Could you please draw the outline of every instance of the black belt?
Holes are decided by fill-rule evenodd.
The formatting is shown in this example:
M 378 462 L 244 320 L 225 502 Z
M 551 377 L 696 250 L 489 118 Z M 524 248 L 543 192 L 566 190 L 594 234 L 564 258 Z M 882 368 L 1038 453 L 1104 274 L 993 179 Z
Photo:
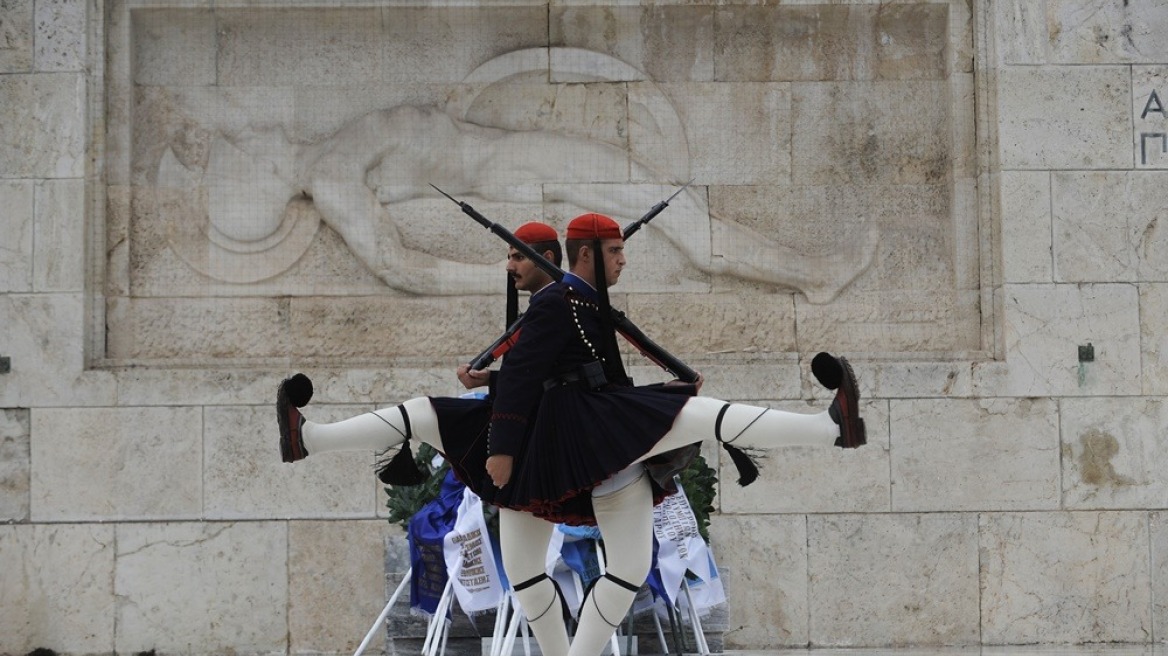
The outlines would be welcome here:
M 570 372 L 559 375 L 546 379 L 543 383 L 543 387 L 545 391 L 556 387 L 585 382 L 585 378 L 578 372 Z
M 598 389 L 605 386 L 608 382 L 605 376 L 602 363 L 598 361 L 593 361 L 580 366 L 578 369 L 558 374 L 543 381 L 543 387 L 545 391 L 560 386 L 575 384 L 580 384 L 590 389 Z

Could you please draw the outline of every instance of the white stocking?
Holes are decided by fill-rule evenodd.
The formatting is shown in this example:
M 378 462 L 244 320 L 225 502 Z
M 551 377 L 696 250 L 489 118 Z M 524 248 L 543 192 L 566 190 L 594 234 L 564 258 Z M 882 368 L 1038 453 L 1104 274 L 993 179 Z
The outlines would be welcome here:
M 569 651 L 567 627 L 564 620 L 560 595 L 553 581 L 546 577 L 545 561 L 554 524 L 527 513 L 499 507 L 500 537 L 504 567 L 509 582 L 514 586 L 545 577 L 514 593 L 528 618 L 528 623 L 544 656 L 566 656 Z
M 752 447 L 762 449 L 791 446 L 833 446 L 840 435 L 839 426 L 832 420 L 827 411 L 816 413 L 798 413 L 742 404 L 732 404 L 716 399 L 701 396 L 689 399 L 675 420 L 670 431 L 640 460 L 704 440 L 714 439 L 716 434 L 720 434 L 722 440 L 737 447 Z M 718 433 L 718 418 L 721 413 L 722 422 Z
M 317 423 L 307 420 L 301 429 L 304 446 L 310 455 L 331 451 L 358 450 L 371 450 L 382 452 L 404 442 L 407 436 L 425 443 L 440 451 L 442 447 L 436 414 L 428 398 L 421 397 L 405 401 L 401 406 L 392 406 L 333 423 Z M 403 406 L 408 416 L 408 427 L 402 412 Z
M 601 496 L 593 495 L 593 507 L 605 546 L 607 574 L 638 588 L 644 583 L 651 565 L 653 512 L 652 493 L 649 478 L 642 469 L 641 474 L 635 481 L 616 491 Z M 625 617 L 636 595 L 636 590 L 630 590 L 611 579 L 602 576 L 594 585 L 585 600 L 580 612 L 580 620 L 568 656 L 597 656 L 611 638 L 616 628 Z

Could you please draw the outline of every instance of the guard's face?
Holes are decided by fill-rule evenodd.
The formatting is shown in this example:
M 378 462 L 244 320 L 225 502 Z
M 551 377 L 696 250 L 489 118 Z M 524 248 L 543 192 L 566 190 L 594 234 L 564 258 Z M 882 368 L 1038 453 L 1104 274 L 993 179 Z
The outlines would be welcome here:
M 531 260 L 511 246 L 509 249 L 506 270 L 510 275 L 517 290 L 534 292 L 545 286 L 549 279 L 545 273 Z M 543 255 L 551 262 L 552 256 L 550 252 Z
M 609 286 L 616 284 L 624 267 L 626 262 L 624 252 L 624 239 L 608 239 L 601 241 L 601 249 L 604 257 L 606 281 Z

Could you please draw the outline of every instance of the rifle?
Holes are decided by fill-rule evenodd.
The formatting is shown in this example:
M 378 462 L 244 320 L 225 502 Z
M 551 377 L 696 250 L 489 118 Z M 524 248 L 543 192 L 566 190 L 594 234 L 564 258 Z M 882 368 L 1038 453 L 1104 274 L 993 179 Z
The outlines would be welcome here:
M 611 307 L 613 324 L 617 331 L 643 355 L 682 381 L 692 383 L 698 380 L 698 374 L 679 359 L 651 340 L 619 310 Z M 467 203 L 457 200 L 431 183 L 433 188 L 459 206 L 461 210 L 485 228 L 498 236 L 522 254 L 557 282 L 561 281 L 566 273 L 502 226 L 489 220 Z M 513 323 L 506 334 L 498 339 L 471 363 L 472 368 L 480 369 L 490 364 L 499 350 L 506 343 L 512 338 L 519 327 L 521 319 Z M 628 227 L 634 232 L 662 211 L 679 191 L 657 205 L 641 220 Z M 479 368 L 474 364 L 485 359 L 485 354 L 491 357 Z

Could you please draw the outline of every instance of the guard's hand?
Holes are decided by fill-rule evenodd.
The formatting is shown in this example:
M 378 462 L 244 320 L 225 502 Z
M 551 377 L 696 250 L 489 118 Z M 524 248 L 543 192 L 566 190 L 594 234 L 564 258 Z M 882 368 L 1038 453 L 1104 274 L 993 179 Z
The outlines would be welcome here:
M 457 376 L 459 380 L 467 389 L 471 389 L 489 384 L 490 371 L 486 369 L 472 370 L 469 364 L 461 364 L 457 369 Z
M 486 462 L 486 470 L 492 481 L 497 488 L 503 488 L 509 481 L 512 474 L 513 460 L 513 456 L 507 455 L 491 455 Z

